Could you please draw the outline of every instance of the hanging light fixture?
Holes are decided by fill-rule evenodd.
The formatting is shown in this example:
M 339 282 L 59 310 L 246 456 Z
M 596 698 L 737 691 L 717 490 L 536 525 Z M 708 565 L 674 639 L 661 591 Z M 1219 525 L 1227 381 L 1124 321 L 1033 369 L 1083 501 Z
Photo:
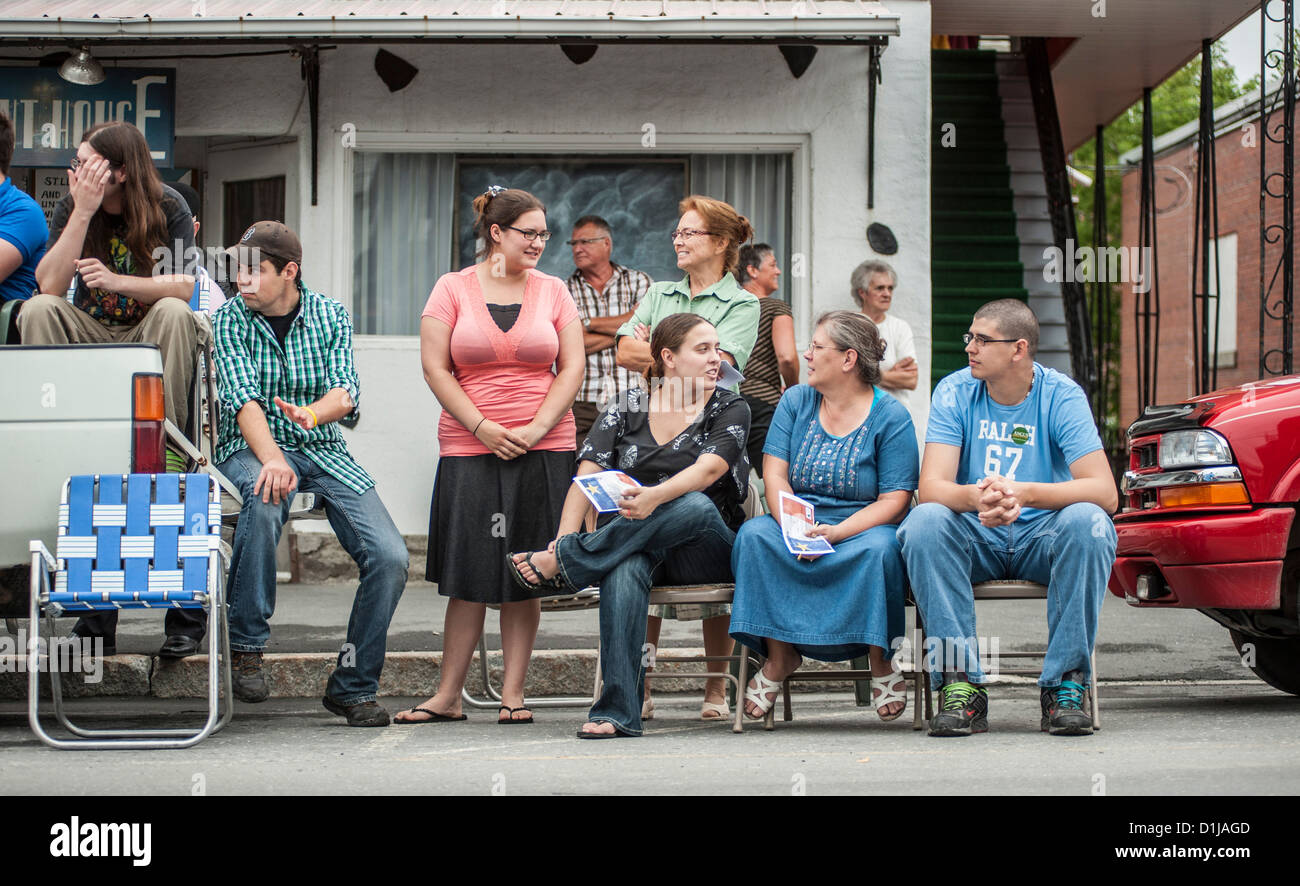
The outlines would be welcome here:
M 58 70 L 59 75 L 66 81 L 80 85 L 96 85 L 106 80 L 106 75 L 101 64 L 92 57 L 87 48 L 83 46 L 79 48 L 65 61 L 61 64 Z

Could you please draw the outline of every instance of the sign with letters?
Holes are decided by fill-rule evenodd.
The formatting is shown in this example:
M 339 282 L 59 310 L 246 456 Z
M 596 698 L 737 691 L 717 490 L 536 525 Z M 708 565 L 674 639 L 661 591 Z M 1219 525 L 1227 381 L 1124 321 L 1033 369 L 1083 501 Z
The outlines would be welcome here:
M 45 214 L 47 226 L 52 226 L 54 209 L 62 199 L 69 192 L 68 169 L 64 168 L 35 169 L 35 186 L 32 195 L 37 201 Z
M 85 131 L 101 121 L 126 121 L 143 131 L 156 166 L 173 166 L 175 69 L 153 68 L 105 68 L 106 81 L 93 86 L 75 85 L 60 78 L 55 67 L 4 67 L 0 69 L 0 107 L 12 120 L 16 139 L 13 167 L 67 167 Z

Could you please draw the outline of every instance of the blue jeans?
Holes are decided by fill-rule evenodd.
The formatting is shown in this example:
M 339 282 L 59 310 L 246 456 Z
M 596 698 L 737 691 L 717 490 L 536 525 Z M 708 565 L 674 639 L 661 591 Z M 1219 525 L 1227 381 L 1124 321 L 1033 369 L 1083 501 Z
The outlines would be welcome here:
M 297 491 L 317 493 L 324 498 L 327 517 L 339 540 L 360 568 L 360 582 L 350 616 L 345 643 L 327 685 L 326 694 L 344 706 L 375 700 L 385 656 L 387 630 L 406 584 L 408 559 L 405 543 L 373 487 L 360 495 L 298 451 L 283 452 L 299 479 Z M 276 587 L 276 549 L 289 509 L 289 496 L 278 505 L 264 502 L 252 491 L 263 465 L 249 449 L 242 449 L 218 467 L 239 489 L 244 500 L 234 538 L 228 595 L 231 649 L 240 652 L 263 652 L 270 635 L 269 620 L 274 611 Z
M 1107 582 L 1115 556 L 1117 538 L 1113 523 L 1105 511 L 1092 503 L 1076 503 L 1040 517 L 1030 524 L 988 529 L 980 525 L 976 513 L 956 513 L 939 503 L 927 503 L 913 509 L 897 531 L 911 587 L 925 623 L 932 686 L 939 687 L 943 671 L 965 671 L 971 683 L 986 682 L 978 655 L 972 584 L 991 580 L 1022 579 L 1047 585 L 1048 646 L 1038 684 L 1042 687 L 1058 687 L 1066 671 L 1080 670 L 1091 680 L 1090 661 Z
M 657 507 L 646 520 L 630 520 L 618 515 L 594 531 L 563 536 L 555 547 L 561 578 L 577 590 L 590 585 L 600 585 L 600 663 L 604 682 L 602 692 L 588 715 L 591 722 L 611 722 L 620 733 L 640 736 L 645 669 L 650 663 L 645 643 L 649 593 L 654 583 L 682 584 L 732 581 L 730 554 L 735 535 L 722 518 L 712 501 L 701 492 L 692 492 Z

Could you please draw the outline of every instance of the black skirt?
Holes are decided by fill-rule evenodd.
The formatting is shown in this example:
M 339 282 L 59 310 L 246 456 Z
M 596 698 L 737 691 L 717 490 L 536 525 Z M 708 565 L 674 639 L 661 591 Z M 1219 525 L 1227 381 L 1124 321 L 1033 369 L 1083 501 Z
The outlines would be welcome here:
M 439 594 L 467 601 L 494 604 L 523 601 L 549 595 L 546 591 L 531 594 L 514 582 L 506 565 L 507 553 L 543 550 L 554 538 L 575 467 L 573 451 L 531 451 L 509 462 L 491 454 L 440 458 L 431 503 L 426 579 L 438 583 Z

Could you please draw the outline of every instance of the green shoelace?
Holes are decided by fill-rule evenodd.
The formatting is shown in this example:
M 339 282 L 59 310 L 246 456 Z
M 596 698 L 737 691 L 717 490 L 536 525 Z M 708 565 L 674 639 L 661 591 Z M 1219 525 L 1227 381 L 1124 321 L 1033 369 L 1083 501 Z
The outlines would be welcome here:
M 978 688 L 967 682 L 959 682 L 944 685 L 941 691 L 942 700 L 941 710 L 945 711 L 965 708 L 969 701 L 978 694 Z

